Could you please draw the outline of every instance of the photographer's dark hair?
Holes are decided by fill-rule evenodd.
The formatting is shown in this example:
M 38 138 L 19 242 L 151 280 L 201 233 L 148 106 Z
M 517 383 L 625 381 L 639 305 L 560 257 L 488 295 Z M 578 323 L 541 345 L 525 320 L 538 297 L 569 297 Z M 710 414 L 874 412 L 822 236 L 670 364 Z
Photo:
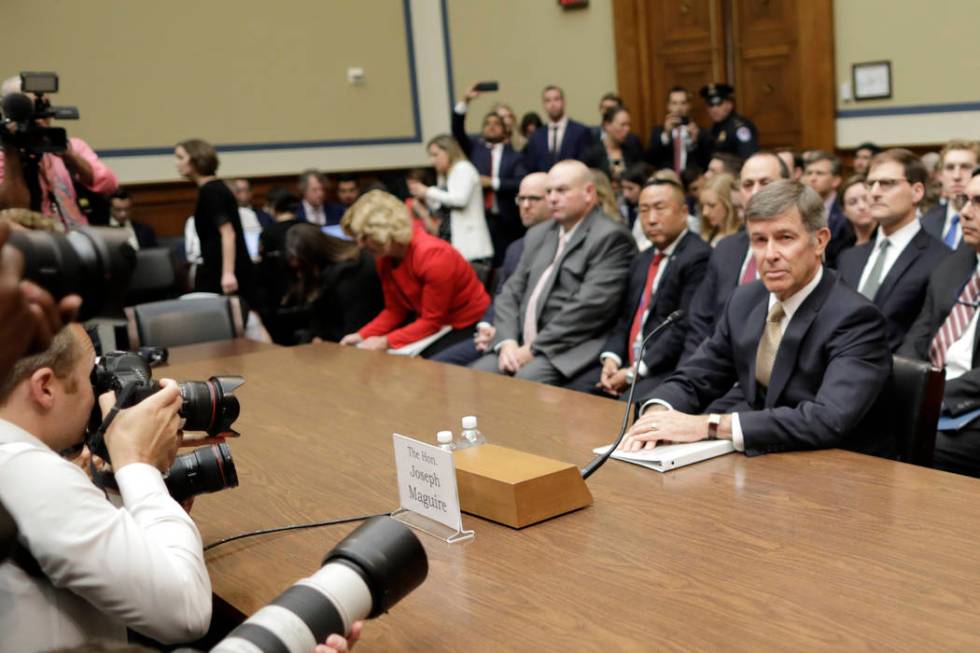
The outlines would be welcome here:
M 285 213 L 295 213 L 300 200 L 286 187 L 280 185 L 272 188 L 267 192 L 266 197 L 267 204 L 272 207 L 273 212 L 277 215 Z
M 219 164 L 219 159 L 215 148 L 209 143 L 200 139 L 188 139 L 177 144 L 177 146 L 182 148 L 187 153 L 191 164 L 197 174 L 204 176 L 210 176 L 216 174 Z
M 120 187 L 110 195 L 110 199 L 114 199 L 123 200 L 131 199 L 130 193 L 124 187 Z
M 76 390 L 75 385 L 70 382 L 73 369 L 82 354 L 83 348 L 78 340 L 79 336 L 72 327 L 65 327 L 55 335 L 47 350 L 18 360 L 8 374 L 0 379 L 0 405 L 5 404 L 9 399 L 15 388 L 23 381 L 42 368 L 51 368 L 57 378 L 64 380 L 69 380 L 67 391 L 72 393 Z
M 318 226 L 307 223 L 303 223 L 294 226 L 287 232 L 285 244 L 285 253 L 287 260 L 296 262 L 296 276 L 288 297 L 294 301 L 312 301 L 320 291 L 319 275 L 324 269 L 337 263 L 356 259 L 359 255 L 359 249 L 354 242 L 334 237 L 323 233 Z

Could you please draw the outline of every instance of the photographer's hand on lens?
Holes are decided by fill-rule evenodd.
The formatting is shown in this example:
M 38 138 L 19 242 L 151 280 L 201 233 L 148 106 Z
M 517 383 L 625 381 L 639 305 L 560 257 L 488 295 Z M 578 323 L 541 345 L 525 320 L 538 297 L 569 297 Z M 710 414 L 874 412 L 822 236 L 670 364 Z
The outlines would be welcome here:
M 181 439 L 179 431 L 181 420 L 178 414 L 182 402 L 177 383 L 171 379 L 160 379 L 160 390 L 132 407 L 120 410 L 105 433 L 105 440 L 115 471 L 131 463 L 144 463 L 154 466 L 164 474 L 173 464 Z M 115 403 L 115 393 L 109 392 L 99 396 L 100 409 L 105 416 Z
M 355 621 L 351 628 L 351 632 L 346 639 L 340 635 L 333 634 L 328 637 L 324 644 L 317 645 L 314 650 L 314 653 L 345 653 L 351 650 L 359 638 L 364 624 L 364 621 Z
M 51 337 L 61 329 L 63 324 L 73 318 L 82 303 L 76 294 L 65 298 L 57 305 L 50 294 L 33 283 L 21 280 L 22 266 L 19 259 L 21 255 L 11 247 L 5 247 L 11 231 L 11 224 L 0 220 L 0 341 L 3 345 L 0 354 L 0 373 L 5 373 L 13 363 L 24 355 L 44 351 L 50 345 Z

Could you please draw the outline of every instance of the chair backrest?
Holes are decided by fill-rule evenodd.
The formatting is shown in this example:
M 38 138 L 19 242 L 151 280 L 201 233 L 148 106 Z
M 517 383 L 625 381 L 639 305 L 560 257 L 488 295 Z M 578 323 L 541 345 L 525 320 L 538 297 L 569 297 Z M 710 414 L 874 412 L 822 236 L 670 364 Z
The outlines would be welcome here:
M 489 263 L 470 261 L 470 264 L 477 277 L 488 293 L 492 293 L 492 278 L 494 270 Z
M 125 308 L 130 350 L 142 346 L 156 346 L 169 347 L 242 337 L 244 333 L 244 321 L 240 303 L 237 297 L 215 295 L 147 303 Z
M 890 416 L 891 430 L 895 437 L 898 460 L 928 467 L 932 467 L 937 426 L 942 404 L 945 382 L 944 371 L 933 368 L 930 363 L 893 355 L 893 366 L 888 385 L 883 393 L 885 413 Z
M 136 265 L 130 280 L 127 292 L 127 304 L 135 304 L 172 297 L 176 292 L 177 277 L 171 249 L 164 247 L 144 248 L 136 252 Z

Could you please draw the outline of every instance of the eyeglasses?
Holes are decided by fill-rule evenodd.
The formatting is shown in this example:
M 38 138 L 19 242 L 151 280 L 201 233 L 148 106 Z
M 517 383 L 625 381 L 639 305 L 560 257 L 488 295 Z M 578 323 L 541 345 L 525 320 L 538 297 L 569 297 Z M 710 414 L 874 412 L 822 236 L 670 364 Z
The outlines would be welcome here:
M 515 204 L 519 205 L 526 202 L 536 203 L 544 200 L 545 198 L 539 195 L 519 195 L 515 197 Z
M 876 184 L 880 186 L 881 190 L 886 192 L 896 187 L 900 183 L 904 181 L 909 181 L 905 178 L 898 178 L 894 179 L 884 178 L 878 179 L 866 179 L 866 187 L 870 190 L 872 190 Z

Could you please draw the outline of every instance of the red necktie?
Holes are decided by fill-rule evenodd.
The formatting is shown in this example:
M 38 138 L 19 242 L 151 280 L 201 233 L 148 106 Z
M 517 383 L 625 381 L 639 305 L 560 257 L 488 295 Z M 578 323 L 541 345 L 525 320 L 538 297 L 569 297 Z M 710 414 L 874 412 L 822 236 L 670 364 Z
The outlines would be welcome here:
M 749 259 L 742 276 L 740 280 L 740 285 L 752 282 L 752 281 L 756 280 L 757 274 L 757 270 L 756 261 L 753 255 L 749 254 Z
M 654 256 L 649 267 L 641 300 L 633 320 L 629 335 L 628 346 L 628 354 L 630 366 L 634 363 L 636 354 L 634 346 L 642 328 L 644 320 L 644 315 L 652 295 L 652 288 L 658 272 L 660 264 L 665 255 L 658 251 Z
M 931 344 L 930 349 L 930 359 L 934 366 L 940 369 L 944 368 L 947 351 L 965 332 L 977 309 L 977 301 L 980 294 L 980 270 L 972 275 Z

